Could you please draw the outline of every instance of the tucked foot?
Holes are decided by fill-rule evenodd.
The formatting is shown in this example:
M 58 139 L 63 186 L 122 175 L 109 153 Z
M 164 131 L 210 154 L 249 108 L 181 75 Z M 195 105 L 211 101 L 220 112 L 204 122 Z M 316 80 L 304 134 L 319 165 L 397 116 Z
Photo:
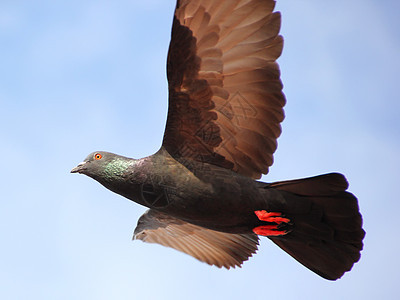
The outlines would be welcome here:
M 289 223 L 290 221 L 290 219 L 282 217 L 282 214 L 278 212 L 268 212 L 264 210 L 257 210 L 259 211 L 255 211 L 255 213 L 257 216 L 259 220 L 268 222 L 273 223 L 281 224 L 282 223 Z
M 284 235 L 288 233 L 288 231 L 284 230 L 280 230 L 278 229 L 278 225 L 262 225 L 264 226 L 260 226 L 253 228 L 253 232 L 257 234 L 257 235 L 268 236 L 279 236 Z
M 290 232 L 287 228 L 290 222 L 290 219 L 283 217 L 282 213 L 276 212 L 268 212 L 264 210 L 254 211 L 259 220 L 264 221 L 270 223 L 276 223 L 272 224 L 264 225 L 253 228 L 253 232 L 258 235 L 267 236 L 279 236 L 284 235 Z

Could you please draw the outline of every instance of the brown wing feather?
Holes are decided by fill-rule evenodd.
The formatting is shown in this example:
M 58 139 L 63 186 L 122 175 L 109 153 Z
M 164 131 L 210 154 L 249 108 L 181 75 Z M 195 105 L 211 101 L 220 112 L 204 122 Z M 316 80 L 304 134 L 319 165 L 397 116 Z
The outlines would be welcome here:
M 284 117 L 283 108 L 285 100 L 280 79 L 279 65 L 274 61 L 280 56 L 284 40 L 279 36 L 280 22 L 280 13 L 273 12 L 275 1 L 269 0 L 241 0 L 219 1 L 202 0 L 196 1 L 182 0 L 177 3 L 174 19 L 167 66 L 169 85 L 169 110 L 163 145 L 172 156 L 180 160 L 190 159 L 215 164 L 254 178 L 259 178 L 262 173 L 267 174 L 269 166 L 273 164 L 273 154 L 277 146 L 276 140 L 281 132 L 280 124 Z
M 153 210 L 148 210 L 139 220 L 134 233 L 134 239 L 139 239 L 145 242 L 152 243 L 157 243 L 177 250 L 185 253 L 201 261 L 209 264 L 227 268 L 239 266 L 256 252 L 258 244 L 258 237 L 254 234 L 233 234 L 220 232 L 211 230 L 194 225 Z

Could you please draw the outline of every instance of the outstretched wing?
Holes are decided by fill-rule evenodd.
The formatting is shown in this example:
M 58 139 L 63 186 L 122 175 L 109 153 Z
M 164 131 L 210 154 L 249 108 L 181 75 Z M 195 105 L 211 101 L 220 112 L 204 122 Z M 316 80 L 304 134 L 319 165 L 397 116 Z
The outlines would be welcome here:
M 283 107 L 285 102 L 277 59 L 281 53 L 284 39 L 279 35 L 280 25 L 280 12 L 273 12 L 275 1 L 269 0 L 235 0 L 223 1 L 201 0 L 178 0 L 175 12 L 167 65 L 167 72 L 169 84 L 169 108 L 163 146 L 173 157 L 183 160 L 188 159 L 215 164 L 253 178 L 260 178 L 262 173 L 267 174 L 269 166 L 273 164 L 273 154 L 277 146 L 276 140 L 281 132 L 280 122 L 284 119 Z
M 170 247 L 190 255 L 195 258 L 210 265 L 214 265 L 227 268 L 239 266 L 256 252 L 258 244 L 258 237 L 254 234 L 233 234 L 220 232 L 211 230 L 194 225 L 153 210 L 148 210 L 139 218 L 137 227 L 134 232 L 134 239 L 139 239 L 145 242 L 152 243 L 157 243 L 167 247 Z

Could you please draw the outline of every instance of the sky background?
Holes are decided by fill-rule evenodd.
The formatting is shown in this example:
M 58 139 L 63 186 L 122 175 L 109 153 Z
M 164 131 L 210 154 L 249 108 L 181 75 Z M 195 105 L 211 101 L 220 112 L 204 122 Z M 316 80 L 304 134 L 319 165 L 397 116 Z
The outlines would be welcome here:
M 0 0 L 0 153 L 1 161 L 0 184 L 0 299 L 321 299 L 394 299 L 399 295 L 400 241 L 398 232 L 400 203 L 397 188 L 400 182 L 400 103 L 398 94 L 400 71 L 400 2 L 395 0 L 278 1 L 277 8 L 283 15 L 282 33 L 285 38 L 285 49 L 279 61 L 287 98 L 286 115 L 274 164 L 264 182 L 304 177 L 335 171 L 344 172 L 350 183 L 350 190 L 358 196 L 367 234 L 361 260 L 341 279 L 335 282 L 326 281 L 300 265 L 266 238 L 262 238 L 258 253 L 239 269 L 228 271 L 209 266 L 175 250 L 131 240 L 137 219 L 146 209 L 109 191 L 89 178 L 68 172 L 94 150 L 105 150 L 136 158 L 144 157 L 157 151 L 161 144 L 167 109 L 167 88 L 165 64 L 175 0 L 124 1 L 56 1 Z

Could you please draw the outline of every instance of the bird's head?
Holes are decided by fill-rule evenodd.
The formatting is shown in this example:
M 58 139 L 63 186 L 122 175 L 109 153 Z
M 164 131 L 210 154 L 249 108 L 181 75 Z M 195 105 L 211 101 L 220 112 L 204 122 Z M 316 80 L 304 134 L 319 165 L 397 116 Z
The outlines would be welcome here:
M 126 170 L 128 164 L 127 162 L 129 159 L 125 157 L 114 154 L 109 152 L 101 151 L 97 151 L 88 155 L 84 161 L 80 163 L 74 168 L 71 171 L 71 173 L 79 173 L 84 174 L 97 180 L 100 177 L 107 177 L 114 174 L 115 175 L 121 171 Z
M 111 153 L 102 151 L 97 151 L 88 155 L 83 162 L 79 163 L 76 167 L 71 170 L 71 173 L 79 173 L 84 174 L 90 176 L 90 175 L 94 175 L 101 172 L 105 168 L 107 164 L 111 162 L 111 161 L 115 155 Z

